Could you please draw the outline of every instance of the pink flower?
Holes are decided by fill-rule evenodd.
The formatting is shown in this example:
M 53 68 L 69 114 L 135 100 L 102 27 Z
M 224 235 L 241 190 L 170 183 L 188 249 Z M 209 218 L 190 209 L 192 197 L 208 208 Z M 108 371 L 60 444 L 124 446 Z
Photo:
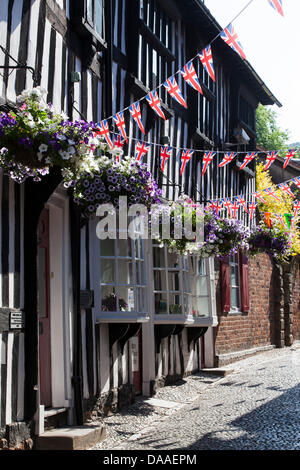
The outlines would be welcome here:
M 21 111 L 22 109 L 22 111 L 26 109 L 27 106 L 25 101 L 20 108 Z

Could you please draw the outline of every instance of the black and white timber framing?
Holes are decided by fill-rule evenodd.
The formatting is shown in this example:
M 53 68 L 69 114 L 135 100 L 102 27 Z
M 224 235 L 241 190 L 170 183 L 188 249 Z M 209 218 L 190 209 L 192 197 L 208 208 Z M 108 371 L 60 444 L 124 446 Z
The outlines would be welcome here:
M 48 99 L 58 111 L 64 110 L 72 120 L 81 119 L 99 121 L 126 107 L 161 83 L 204 47 L 220 31 L 219 26 L 200 0 L 103 0 L 103 21 L 102 36 L 95 32 L 93 21 L 88 16 L 89 6 L 96 2 L 90 0 L 1 0 L 0 12 L 0 66 L 28 66 L 18 70 L 0 69 L 0 104 L 3 110 L 13 106 L 19 93 L 37 83 L 48 90 Z M 32 422 L 39 406 L 38 389 L 38 329 L 37 306 L 37 222 L 45 204 L 55 205 L 49 199 L 61 181 L 55 172 L 39 184 L 28 182 L 18 186 L 0 172 L 0 430 L 17 421 Z M 213 45 L 216 83 L 212 82 L 199 64 L 197 69 L 204 92 L 203 96 L 186 85 L 181 77 L 177 79 L 188 103 L 187 111 L 178 105 L 160 87 L 160 94 L 168 121 L 159 120 L 144 101 L 140 105 L 146 132 L 145 140 L 160 144 L 162 137 L 169 136 L 171 146 L 199 149 L 232 150 L 246 150 L 255 147 L 255 110 L 258 103 L 273 104 L 277 100 L 259 80 L 250 65 L 242 60 L 219 39 Z M 100 395 L 129 382 L 131 373 L 130 342 L 122 349 L 118 341 L 110 347 L 109 324 L 95 324 L 95 308 L 81 309 L 78 289 L 96 291 L 99 282 L 91 268 L 95 254 L 92 241 L 93 224 L 80 226 L 78 216 L 71 203 L 59 202 L 57 207 L 63 208 L 63 221 L 70 220 L 71 230 L 65 235 L 63 252 L 70 250 L 69 269 L 64 278 L 72 293 L 63 325 L 70 323 L 64 334 L 63 341 L 68 341 L 68 348 L 62 348 L 65 377 L 64 397 L 60 400 L 70 409 L 69 422 L 82 422 L 84 401 L 85 407 Z M 254 167 L 240 173 L 237 162 L 218 170 L 221 156 L 217 157 L 201 179 L 202 160 L 197 153 L 187 167 L 184 176 L 180 177 L 180 154 L 174 154 L 162 175 L 160 171 L 159 146 L 152 146 L 146 161 L 152 173 L 162 186 L 166 199 L 176 199 L 182 191 L 199 201 L 241 194 L 247 195 L 255 190 Z M 201 349 L 199 340 L 193 350 L 189 345 L 187 329 L 176 327 L 163 339 L 153 365 L 153 378 L 181 375 L 200 369 Z M 133 155 L 135 142 L 132 138 L 144 138 L 126 112 L 129 145 L 124 154 Z M 25 311 L 25 328 L 18 332 L 9 328 L 10 311 Z M 241 146 L 230 147 L 226 143 L 235 143 L 233 132 L 236 127 L 244 128 L 250 137 L 249 147 Z M 82 80 L 72 83 L 70 72 L 79 72 Z M 154 341 L 154 326 L 151 324 L 150 341 Z M 54 201 L 66 201 L 60 193 Z M 143 327 L 142 337 L 150 332 Z M 59 216 L 53 208 L 53 217 Z

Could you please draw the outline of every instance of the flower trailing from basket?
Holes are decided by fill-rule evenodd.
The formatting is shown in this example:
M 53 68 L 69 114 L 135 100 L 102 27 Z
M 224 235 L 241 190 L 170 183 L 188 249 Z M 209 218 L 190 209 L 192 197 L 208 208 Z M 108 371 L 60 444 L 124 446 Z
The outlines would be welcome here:
M 261 222 L 259 226 L 253 227 L 249 239 L 249 250 L 250 254 L 255 255 L 259 253 L 266 253 L 272 256 L 279 261 L 286 261 L 290 257 L 292 253 L 291 244 L 291 239 L 289 233 L 274 223 L 271 228 L 267 226 L 264 222 Z
M 57 113 L 51 104 L 47 104 L 45 100 L 47 93 L 43 88 L 37 87 L 30 90 L 25 90 L 17 97 L 18 109 L 9 113 L 0 112 L 0 166 L 14 181 L 21 183 L 30 176 L 36 181 L 40 181 L 42 175 L 47 174 L 52 166 L 57 166 L 63 169 L 69 175 L 94 167 L 93 152 L 99 147 L 103 146 L 101 139 L 95 134 L 96 124 L 92 122 L 88 123 L 82 120 L 73 122 L 69 121 L 67 116 L 63 113 Z
M 127 156 L 119 162 L 104 156 L 97 159 L 97 168 L 92 172 L 86 172 L 77 176 L 73 179 L 65 182 L 65 186 L 72 188 L 75 203 L 81 208 L 82 214 L 86 217 L 94 216 L 100 204 L 106 203 L 110 203 L 117 209 L 119 209 L 119 196 L 127 196 L 128 206 L 135 204 L 140 204 L 145 205 L 148 209 L 153 204 L 160 204 L 161 191 L 148 170 L 147 165 L 139 162 Z

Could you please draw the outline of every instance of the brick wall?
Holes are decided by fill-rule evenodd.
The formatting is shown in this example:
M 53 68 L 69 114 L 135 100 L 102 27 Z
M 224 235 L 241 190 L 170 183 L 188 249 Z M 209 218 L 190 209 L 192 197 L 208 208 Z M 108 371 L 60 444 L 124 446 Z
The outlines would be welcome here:
M 281 277 L 279 268 L 274 264 L 269 256 L 265 254 L 261 254 L 254 257 L 249 257 L 249 280 L 250 302 L 250 309 L 249 313 L 240 315 L 227 313 L 222 313 L 221 308 L 220 275 L 220 266 L 217 260 L 215 265 L 216 283 L 217 309 L 219 320 L 219 324 L 214 330 L 215 349 L 216 365 L 219 365 L 219 355 L 270 345 L 283 345 L 284 343 L 284 334 L 281 330 L 284 326 L 283 294 Z
M 298 257 L 293 260 L 291 268 L 291 292 L 292 314 L 292 319 L 293 325 L 292 330 L 293 340 L 300 340 L 300 258 Z

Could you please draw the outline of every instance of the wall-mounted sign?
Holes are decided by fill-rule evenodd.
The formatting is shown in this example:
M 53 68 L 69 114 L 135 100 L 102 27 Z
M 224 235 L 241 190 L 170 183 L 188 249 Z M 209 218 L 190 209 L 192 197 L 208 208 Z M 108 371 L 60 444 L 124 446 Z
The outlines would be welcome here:
M 94 306 L 94 291 L 92 290 L 81 290 L 80 293 L 80 308 L 82 309 L 86 309 L 93 308 Z
M 10 323 L 9 321 L 10 330 L 15 329 L 23 329 L 25 326 L 25 321 L 24 312 L 20 311 L 11 311 L 10 314 Z

